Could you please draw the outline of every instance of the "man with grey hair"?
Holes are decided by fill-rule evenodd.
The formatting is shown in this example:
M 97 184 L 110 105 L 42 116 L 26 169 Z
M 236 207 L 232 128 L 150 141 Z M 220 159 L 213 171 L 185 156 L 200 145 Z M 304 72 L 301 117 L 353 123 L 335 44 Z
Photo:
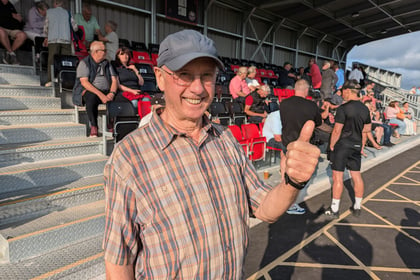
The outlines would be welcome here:
M 116 60 L 115 59 L 116 53 L 119 47 L 119 38 L 116 32 L 117 27 L 118 25 L 114 21 L 110 20 L 105 24 L 105 30 L 106 34 L 107 35 L 103 36 L 99 32 L 98 36 L 99 40 L 105 43 L 105 44 L 107 51 L 106 59 L 110 61 Z
M 223 69 L 223 64 L 219 59 L 213 41 L 194 30 L 184 30 L 167 36 L 161 43 L 157 65 L 154 69 L 158 85 L 165 95 L 165 107 L 161 113 L 153 113 L 150 122 L 126 136 L 116 147 L 104 169 L 105 183 L 106 220 L 104 240 L 105 262 L 107 279 L 241 279 L 249 237 L 250 214 L 268 222 L 275 222 L 294 200 L 303 183 L 311 177 L 318 161 L 319 149 L 309 143 L 314 124 L 308 121 L 297 140 L 288 146 L 290 153 L 286 170 L 288 180 L 274 187 L 265 184 L 259 177 L 255 169 L 230 131 L 222 126 L 211 122 L 205 114 L 214 97 L 218 69 Z
M 248 95 L 245 100 L 245 106 L 244 111 L 248 117 L 248 123 L 259 123 L 264 122 L 267 116 L 268 110 L 268 102 L 266 99 L 267 96 L 271 91 L 268 85 L 265 84 L 260 87 Z
M 236 75 L 230 82 L 229 87 L 229 91 L 232 96 L 233 100 L 242 104 L 244 104 L 245 98 L 250 92 L 250 90 L 246 82 L 247 72 L 247 67 L 244 67 L 244 66 L 239 68 Z
M 73 101 L 74 105 L 81 106 L 85 103 L 90 125 L 90 137 L 98 137 L 98 125 L 97 121 L 98 117 L 98 107 L 101 103 L 106 104 L 114 99 L 118 86 L 117 73 L 111 65 L 105 58 L 106 50 L 104 43 L 99 41 L 95 41 L 91 43 L 90 50 L 90 55 L 80 61 L 76 71 L 76 82 L 73 91 Z

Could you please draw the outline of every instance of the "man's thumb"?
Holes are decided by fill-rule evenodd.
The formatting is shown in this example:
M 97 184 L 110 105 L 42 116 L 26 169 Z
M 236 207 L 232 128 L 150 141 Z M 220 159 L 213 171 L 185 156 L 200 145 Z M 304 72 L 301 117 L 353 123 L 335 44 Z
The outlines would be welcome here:
M 310 120 L 308 120 L 304 125 L 300 133 L 298 140 L 301 141 L 309 142 L 312 136 L 315 126 L 315 125 L 314 121 Z

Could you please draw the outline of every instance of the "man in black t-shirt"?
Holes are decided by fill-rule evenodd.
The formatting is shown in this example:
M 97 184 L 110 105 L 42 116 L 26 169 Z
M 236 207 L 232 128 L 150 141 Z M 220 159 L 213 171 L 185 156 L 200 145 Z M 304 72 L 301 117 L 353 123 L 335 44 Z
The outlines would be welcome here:
M 0 41 L 6 50 L 5 54 L 3 58 L 3 62 L 7 64 L 19 64 L 15 52 L 26 40 L 26 34 L 22 30 L 24 24 L 22 16 L 18 14 L 15 8 L 12 3 L 7 0 L 0 0 Z M 14 40 L 11 45 L 9 37 Z
M 282 128 L 282 142 L 285 147 L 290 143 L 298 139 L 300 131 L 306 122 L 310 120 L 315 122 L 315 127 L 322 125 L 322 118 L 318 107 L 315 102 L 306 99 L 309 91 L 309 84 L 305 79 L 301 79 L 295 82 L 295 95 L 284 100 L 280 103 L 280 107 Z M 287 158 L 286 154 L 288 149 L 281 150 L 281 172 L 282 180 L 284 180 L 284 172 Z M 305 209 L 301 208 L 295 203 L 287 212 L 289 214 L 301 214 L 305 213 Z
M 356 217 L 360 215 L 361 203 L 364 191 L 364 183 L 360 172 L 361 164 L 361 151 L 363 138 L 366 137 L 373 141 L 371 130 L 371 120 L 369 111 L 365 105 L 360 102 L 360 87 L 355 80 L 345 82 L 343 89 L 343 97 L 346 102 L 338 108 L 335 117 L 335 123 L 330 142 L 330 158 L 333 173 L 332 202 L 330 207 L 324 213 L 333 218 L 339 218 L 339 206 L 342 192 L 344 187 L 343 176 L 345 168 L 349 170 L 353 181 L 353 185 L 355 196 L 355 202 L 352 208 L 353 213 Z

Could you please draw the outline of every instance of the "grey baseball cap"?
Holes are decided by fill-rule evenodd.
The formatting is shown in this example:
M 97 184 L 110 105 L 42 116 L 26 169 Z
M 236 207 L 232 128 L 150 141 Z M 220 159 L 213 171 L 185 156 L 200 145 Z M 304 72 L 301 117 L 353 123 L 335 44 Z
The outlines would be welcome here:
M 214 42 L 210 39 L 202 34 L 194 30 L 183 30 L 169 35 L 160 43 L 159 54 L 157 60 L 157 66 L 160 67 L 166 65 L 171 70 L 175 72 L 191 61 L 197 58 L 205 57 L 212 58 L 216 63 L 217 67 L 223 69 L 224 67 L 223 63 L 219 60 Z

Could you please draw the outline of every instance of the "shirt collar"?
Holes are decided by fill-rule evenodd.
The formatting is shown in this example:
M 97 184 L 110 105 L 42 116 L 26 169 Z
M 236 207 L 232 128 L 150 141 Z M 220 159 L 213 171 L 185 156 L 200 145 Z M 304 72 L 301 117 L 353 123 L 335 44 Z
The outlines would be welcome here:
M 173 127 L 165 124 L 159 114 L 153 113 L 150 122 L 150 126 L 152 133 L 156 136 L 155 138 L 159 147 L 163 150 L 169 146 L 177 137 L 184 137 L 187 135 L 184 133 L 179 131 Z M 203 117 L 203 127 L 201 130 L 200 145 L 210 136 L 219 137 L 223 131 L 223 126 L 215 124 L 209 120 L 209 119 L 205 114 Z

